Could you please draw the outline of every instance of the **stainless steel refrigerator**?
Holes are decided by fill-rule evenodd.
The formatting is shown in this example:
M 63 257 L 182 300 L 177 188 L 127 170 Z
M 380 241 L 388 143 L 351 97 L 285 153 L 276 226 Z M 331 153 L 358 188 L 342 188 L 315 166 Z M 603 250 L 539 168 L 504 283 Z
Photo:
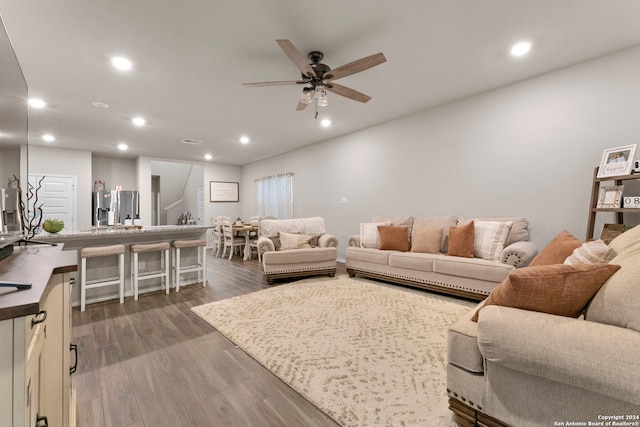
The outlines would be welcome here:
M 93 193 L 93 217 L 92 224 L 95 226 L 112 226 L 116 224 L 129 225 L 139 222 L 140 218 L 139 197 L 138 191 L 128 190 L 101 190 Z

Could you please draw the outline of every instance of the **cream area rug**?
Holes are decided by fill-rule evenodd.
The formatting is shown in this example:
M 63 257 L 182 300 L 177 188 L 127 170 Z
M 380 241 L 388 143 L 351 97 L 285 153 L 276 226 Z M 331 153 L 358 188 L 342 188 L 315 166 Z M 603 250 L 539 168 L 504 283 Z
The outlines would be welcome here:
M 445 427 L 455 426 L 446 393 L 446 336 L 448 327 L 472 308 L 475 303 L 430 293 L 341 276 L 335 278 L 311 279 L 277 286 L 268 289 L 195 307 L 191 309 L 243 350 L 343 426 L 406 426 Z

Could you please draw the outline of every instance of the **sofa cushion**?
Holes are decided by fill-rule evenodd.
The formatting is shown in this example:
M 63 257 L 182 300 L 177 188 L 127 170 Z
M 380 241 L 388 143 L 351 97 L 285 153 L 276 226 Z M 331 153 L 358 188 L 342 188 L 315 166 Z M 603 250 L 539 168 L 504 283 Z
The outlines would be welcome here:
M 387 221 L 384 222 L 360 223 L 360 243 L 361 247 L 379 249 L 380 245 L 380 239 L 379 232 L 377 227 L 381 225 L 392 225 Z
M 408 227 L 404 226 L 400 227 L 392 226 L 377 226 L 380 237 L 380 250 L 396 250 L 405 252 L 409 250 L 409 234 Z
M 429 254 L 406 252 L 395 252 L 389 254 L 388 265 L 394 267 L 412 270 L 431 272 L 433 271 L 433 264 L 434 258 L 442 255 Z
M 294 249 L 283 251 L 275 251 L 265 252 L 263 255 L 263 263 L 267 265 L 299 264 L 323 262 L 336 260 L 336 248 L 332 247 L 327 248 Z
M 434 227 L 414 227 L 413 230 L 410 252 L 427 253 L 436 253 L 440 252 L 442 243 L 443 229 Z
M 307 234 L 316 237 L 326 233 L 323 217 L 311 217 L 309 218 L 281 219 L 262 219 L 260 222 L 260 235 L 264 237 L 273 238 L 278 236 L 280 232 L 295 234 Z
M 389 255 L 394 252 L 385 251 L 381 251 L 377 249 L 357 247 L 347 247 L 347 259 L 354 261 L 367 262 L 371 263 L 384 265 L 388 265 L 389 259 Z
M 606 281 L 621 267 L 617 265 L 600 263 L 594 264 L 566 265 L 562 264 L 544 265 L 519 269 L 511 273 L 499 286 L 494 289 L 486 300 L 484 306 L 495 305 L 505 306 L 569 317 L 579 317 L 589 301 Z M 479 308 L 471 319 L 477 322 Z
M 597 240 L 585 242 L 579 247 L 575 249 L 571 255 L 565 259 L 564 264 L 571 265 L 601 263 L 607 263 L 616 255 L 615 251 L 600 239 Z
M 616 237 L 609 246 L 619 253 L 609 263 L 622 266 L 621 270 L 610 278 L 595 296 L 589 305 L 585 313 L 585 319 L 592 321 L 627 328 L 640 332 L 640 312 L 638 308 L 638 301 L 640 301 L 640 253 L 640 226 L 636 226 Z
M 395 217 L 373 217 L 371 222 L 387 222 L 393 226 L 403 226 L 408 227 L 409 231 L 409 235 L 411 235 L 412 228 L 414 223 L 414 217 L 410 216 L 399 216 Z
M 478 324 L 470 319 L 477 309 L 485 303 L 481 302 L 474 310 L 469 310 L 463 317 L 450 327 L 447 333 L 447 350 L 448 362 L 473 373 L 484 373 L 484 358 L 479 349 L 477 340 L 478 328 Z
M 469 224 L 458 227 L 449 227 L 449 240 L 448 255 L 453 256 L 472 258 L 474 257 L 474 223 L 470 222 Z
M 493 217 L 473 218 L 459 217 L 458 221 L 458 225 L 464 225 L 475 219 L 483 221 L 512 222 L 512 225 L 505 241 L 505 247 L 513 243 L 520 241 L 528 241 L 529 237 L 528 226 L 529 224 L 527 219 L 523 217 Z
M 493 261 L 498 261 L 503 250 L 507 235 L 512 225 L 512 222 L 486 221 L 474 220 L 474 256 Z
M 300 220 L 302 223 L 302 233 L 309 235 L 316 238 L 326 233 L 326 230 L 324 220 L 322 217 L 310 217 L 308 218 L 301 218 Z
M 294 234 L 281 232 L 279 235 L 280 239 L 280 246 L 279 250 L 299 249 L 308 248 L 312 247 L 310 243 L 314 236 L 302 234 Z
M 499 284 L 515 269 L 512 265 L 490 261 L 479 258 L 469 258 L 444 255 L 434 258 L 434 272 L 448 275 L 469 278 L 481 281 L 493 282 Z
M 546 246 L 542 249 L 529 265 L 531 267 L 541 265 L 561 264 L 572 254 L 574 250 L 580 246 L 583 242 L 565 230 L 560 233 Z
M 418 217 L 414 219 L 413 225 L 413 229 L 417 229 L 425 227 L 432 228 L 442 228 L 442 234 L 440 252 L 447 253 L 448 249 L 448 235 L 449 227 L 456 226 L 458 220 L 458 216 L 435 216 L 433 217 Z M 412 234 L 412 243 L 414 238 L 413 233 Z

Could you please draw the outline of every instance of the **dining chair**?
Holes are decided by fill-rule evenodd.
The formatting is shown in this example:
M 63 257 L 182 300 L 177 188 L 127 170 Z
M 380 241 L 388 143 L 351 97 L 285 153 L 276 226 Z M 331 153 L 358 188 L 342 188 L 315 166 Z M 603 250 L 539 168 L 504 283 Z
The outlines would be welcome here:
M 229 259 L 230 261 L 236 248 L 244 248 L 246 244 L 246 240 L 244 236 L 236 236 L 232 228 L 231 220 L 224 220 L 222 223 L 223 243 L 224 247 L 222 257 L 224 258 L 226 254 L 227 248 L 229 248 Z
M 211 220 L 212 230 L 212 234 L 213 244 L 211 250 L 211 255 L 213 256 L 215 250 L 215 256 L 219 258 L 224 243 L 223 238 L 221 227 L 221 217 L 217 216 L 212 216 Z
M 261 255 L 258 250 L 258 240 L 260 236 L 260 219 L 258 216 L 258 220 L 254 223 L 253 219 L 251 225 L 257 226 L 257 231 L 249 233 L 249 243 L 250 253 L 248 259 L 251 259 L 251 256 L 254 251 L 257 255 L 258 261 L 261 262 Z

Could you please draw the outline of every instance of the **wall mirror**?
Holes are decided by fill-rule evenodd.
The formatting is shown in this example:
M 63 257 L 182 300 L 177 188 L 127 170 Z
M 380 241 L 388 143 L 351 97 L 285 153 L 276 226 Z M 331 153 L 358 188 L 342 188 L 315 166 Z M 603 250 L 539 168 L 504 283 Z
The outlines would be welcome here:
M 28 158 L 28 107 L 27 100 L 28 92 L 26 82 L 1 17 L 0 18 L 0 206 L 1 210 L 0 221 L 0 235 L 5 243 L 13 236 L 20 237 L 22 233 L 21 222 L 20 199 L 18 195 L 18 186 L 22 187 L 23 193 L 26 193 Z

